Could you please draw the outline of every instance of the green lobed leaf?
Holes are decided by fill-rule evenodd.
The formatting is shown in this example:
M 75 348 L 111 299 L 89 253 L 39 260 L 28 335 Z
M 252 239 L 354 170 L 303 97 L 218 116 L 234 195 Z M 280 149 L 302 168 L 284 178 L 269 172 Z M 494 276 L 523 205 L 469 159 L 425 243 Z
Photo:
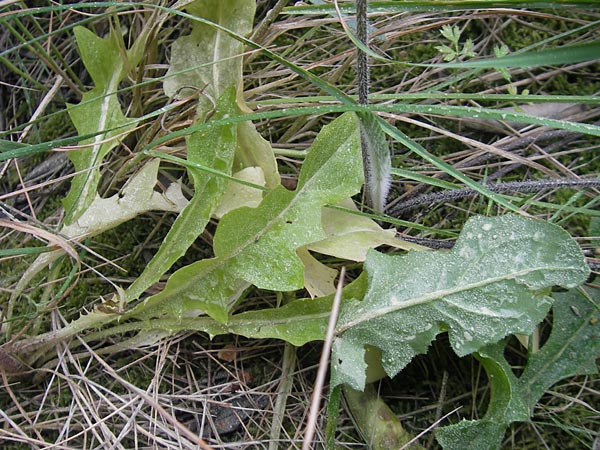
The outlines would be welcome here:
M 80 135 L 99 133 L 92 138 L 83 140 L 80 144 L 88 146 L 68 153 L 76 171 L 82 171 L 73 178 L 70 190 L 63 202 L 66 210 L 65 223 L 70 224 L 82 215 L 95 198 L 100 177 L 100 165 L 107 154 L 118 145 L 117 136 L 132 130 L 135 125 L 123 115 L 116 93 L 120 83 L 124 76 L 124 67 L 123 58 L 119 50 L 119 36 L 112 28 L 109 36 L 103 39 L 83 27 L 76 27 L 74 31 L 82 60 L 95 84 L 95 88 L 84 94 L 80 104 L 67 106 L 69 115 Z
M 541 350 L 531 355 L 521 376 L 517 377 L 504 357 L 504 343 L 493 344 L 480 350 L 478 356 L 487 373 L 491 386 L 491 398 L 486 415 L 482 420 L 464 421 L 457 424 L 439 428 L 435 435 L 445 449 L 460 450 L 467 448 L 492 450 L 500 448 L 502 439 L 508 427 L 512 422 L 529 420 L 536 404 L 545 392 L 554 384 L 562 379 L 575 375 L 597 373 L 596 361 L 600 356 L 600 324 L 597 319 L 600 314 L 600 290 L 591 288 L 584 291 L 576 290 L 554 294 L 555 300 L 553 307 L 553 325 L 550 337 Z M 471 447 L 465 447 L 464 442 L 470 442 Z M 494 433 L 489 433 L 490 427 L 494 428 Z
M 358 192 L 362 184 L 362 173 L 358 119 L 355 114 L 349 113 L 343 115 L 322 129 L 311 148 L 301 170 L 297 189 L 293 192 L 279 186 L 270 191 L 257 208 L 244 207 L 231 211 L 222 218 L 214 237 L 215 258 L 200 261 L 179 270 L 170 278 L 164 291 L 148 299 L 137 307 L 131 315 L 141 318 L 157 317 L 169 312 L 177 318 L 203 311 L 222 322 L 227 321 L 229 311 L 248 283 L 264 289 L 287 291 L 301 289 L 304 285 L 304 270 L 302 261 L 296 253 L 297 248 L 323 239 L 325 235 L 321 225 L 321 207 L 336 203 Z
M 584 289 L 585 295 L 580 291 L 574 290 L 569 292 L 553 294 L 557 301 L 553 309 L 554 315 L 554 324 L 552 333 L 549 339 L 540 351 L 531 356 L 525 370 L 519 380 L 525 398 L 528 402 L 530 415 L 532 414 L 534 406 L 548 388 L 563 378 L 580 374 L 588 374 L 597 373 L 598 369 L 596 361 L 600 356 L 600 324 L 598 320 L 600 313 L 600 289 Z
M 235 258 L 230 269 L 238 276 L 257 286 L 265 289 L 289 291 L 302 288 L 304 284 L 304 271 L 302 262 L 296 254 L 296 248 L 326 238 L 321 223 L 321 207 L 341 200 L 358 192 L 362 179 L 360 162 L 357 158 L 357 122 L 355 114 L 345 114 L 323 129 L 315 141 L 302 167 L 296 191 L 291 192 L 279 186 L 269 193 L 257 209 L 243 208 L 235 210 L 223 217 L 215 235 L 214 250 L 217 256 L 230 257 L 239 253 L 243 248 L 244 258 Z
M 364 346 L 369 345 L 382 349 L 382 365 L 389 376 L 395 376 L 416 354 L 425 353 L 430 343 L 439 332 L 448 331 L 451 345 L 459 356 L 469 354 L 516 332 L 527 334 L 544 318 L 551 305 L 551 299 L 545 294 L 546 288 L 556 285 L 572 288 L 585 280 L 589 271 L 577 243 L 561 228 L 551 224 L 510 214 L 495 218 L 475 217 L 467 222 L 454 248 L 449 252 L 414 252 L 400 256 L 383 255 L 371 250 L 364 265 L 369 277 L 369 288 L 363 302 L 342 308 L 337 326 L 338 336 L 333 345 L 332 368 L 332 381 L 334 385 L 345 383 L 356 389 L 363 389 L 365 378 Z
M 436 432 L 436 437 L 445 449 L 465 450 L 490 450 L 499 448 L 508 425 L 507 418 L 511 417 L 515 421 L 527 421 L 529 416 L 526 400 L 520 394 L 517 380 L 510 366 L 502 356 L 496 358 L 481 351 L 478 356 L 486 372 L 491 385 L 490 400 L 487 413 L 483 419 L 477 420 L 463 420 L 456 424 L 440 428 Z M 504 344 L 491 344 L 488 348 L 499 348 L 502 352 Z

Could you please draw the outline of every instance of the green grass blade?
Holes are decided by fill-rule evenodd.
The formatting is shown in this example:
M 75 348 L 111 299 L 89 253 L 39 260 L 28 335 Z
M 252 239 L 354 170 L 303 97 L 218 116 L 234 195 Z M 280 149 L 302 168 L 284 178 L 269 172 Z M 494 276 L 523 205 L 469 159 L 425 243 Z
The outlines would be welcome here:
M 52 251 L 52 249 L 48 247 L 27 247 L 23 248 L 0 249 L 0 257 L 16 256 L 23 255 L 39 254 Z
M 369 1 L 368 12 L 386 13 L 415 12 L 450 11 L 498 8 L 528 8 L 533 9 L 583 7 L 592 7 L 598 4 L 596 0 L 556 0 L 552 1 L 544 0 L 532 0 L 528 1 L 516 0 L 493 1 L 469 0 L 432 0 L 428 1 L 418 0 L 404 0 L 400 1 Z M 284 8 L 283 13 L 287 14 L 316 15 L 331 14 L 335 12 L 334 6 L 330 4 L 322 5 L 309 5 L 293 6 Z M 342 14 L 355 14 L 355 8 L 353 3 L 339 5 Z
M 570 64 L 600 59 L 600 41 L 594 41 L 585 44 L 564 46 L 533 52 L 528 52 L 505 56 L 504 57 L 454 63 L 434 64 L 408 64 L 411 65 L 425 67 L 458 68 L 462 69 L 473 68 L 485 69 L 492 68 L 510 68 L 514 67 L 525 68 L 565 64 Z
M 395 176 L 401 177 L 407 179 L 413 180 L 426 185 L 439 187 L 445 189 L 456 189 L 461 187 L 454 183 L 449 182 L 444 180 L 419 174 L 419 173 L 414 171 L 397 168 L 391 168 L 391 174 Z
M 422 146 L 407 136 L 399 130 L 386 122 L 383 130 L 392 137 L 425 160 L 459 181 L 461 181 L 467 186 L 473 189 L 479 193 L 511 211 L 520 213 L 519 208 L 508 201 L 502 196 L 491 191 L 482 185 L 474 181 L 470 178 L 444 161 L 431 154 Z

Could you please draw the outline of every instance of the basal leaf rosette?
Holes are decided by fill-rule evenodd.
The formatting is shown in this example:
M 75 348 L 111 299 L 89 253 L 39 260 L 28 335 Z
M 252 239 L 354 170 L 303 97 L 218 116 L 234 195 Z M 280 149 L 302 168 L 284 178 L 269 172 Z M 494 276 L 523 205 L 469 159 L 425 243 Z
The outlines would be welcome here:
M 476 217 L 469 220 L 453 249 L 448 252 L 412 252 L 401 256 L 385 255 L 372 250 L 364 263 L 370 285 L 363 301 L 348 304 L 342 309 L 337 326 L 338 336 L 334 343 L 332 361 L 332 380 L 334 385 L 345 383 L 358 390 L 364 388 L 366 364 L 364 360 L 365 345 L 381 348 L 383 366 L 388 376 L 393 376 L 406 366 L 415 355 L 424 353 L 437 334 L 448 330 L 451 345 L 459 356 L 469 354 L 512 333 L 530 333 L 546 315 L 552 303 L 548 288 L 553 286 L 574 287 L 585 281 L 589 271 L 578 245 L 563 229 L 549 223 L 510 214 L 499 217 Z
M 359 192 L 363 180 L 360 156 L 360 142 L 358 120 L 354 113 L 346 113 L 323 128 L 311 147 L 302 167 L 296 191 L 289 191 L 281 186 L 271 189 L 256 208 L 241 207 L 224 215 L 217 228 L 214 239 L 214 258 L 198 261 L 180 269 L 171 276 L 164 290 L 140 303 L 130 315 L 144 319 L 167 315 L 180 318 L 197 316 L 201 310 L 223 324 L 227 322 L 231 308 L 250 284 L 262 289 L 277 291 L 298 290 L 304 288 L 304 265 L 296 250 L 311 243 L 323 240 L 326 236 L 321 224 L 321 211 L 324 206 L 338 203 L 344 199 Z

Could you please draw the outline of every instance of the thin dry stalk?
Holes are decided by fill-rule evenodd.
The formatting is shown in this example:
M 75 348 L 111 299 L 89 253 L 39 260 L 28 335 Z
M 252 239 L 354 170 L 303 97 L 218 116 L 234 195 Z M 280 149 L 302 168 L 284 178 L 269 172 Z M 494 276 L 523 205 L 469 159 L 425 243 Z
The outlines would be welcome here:
M 333 302 L 320 360 L 315 384 L 311 398 L 309 413 L 302 450 L 311 450 L 318 418 L 320 406 L 321 397 L 329 364 L 329 359 L 332 345 L 335 333 L 335 329 L 340 307 L 345 273 L 345 269 L 343 266 L 340 273 L 337 287 Z

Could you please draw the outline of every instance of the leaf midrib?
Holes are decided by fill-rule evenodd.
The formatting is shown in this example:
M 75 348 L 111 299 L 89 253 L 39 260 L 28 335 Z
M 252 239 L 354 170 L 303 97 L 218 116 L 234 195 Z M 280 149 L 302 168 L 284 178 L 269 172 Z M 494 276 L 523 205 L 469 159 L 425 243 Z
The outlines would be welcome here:
M 375 311 L 363 312 L 361 317 L 348 322 L 336 328 L 337 335 L 363 323 L 380 318 L 392 313 L 412 307 L 426 304 L 436 300 L 443 300 L 444 297 L 479 288 L 502 281 L 513 280 L 518 277 L 522 277 L 534 272 L 541 271 L 576 271 L 576 268 L 568 266 L 559 266 L 551 267 L 539 266 L 541 267 L 530 268 L 496 277 L 488 278 L 480 281 L 446 289 L 437 290 L 426 294 L 402 301 L 400 304 L 377 308 Z
M 291 209 L 297 206 L 298 202 L 304 203 L 314 200 L 314 196 L 306 196 L 306 197 L 299 195 L 308 190 L 310 193 L 310 188 L 313 182 L 322 171 L 326 170 L 327 164 L 323 164 L 306 182 L 302 187 L 294 192 L 294 195 L 288 204 L 276 215 L 264 225 L 259 232 L 254 234 L 239 246 L 229 253 L 224 255 L 218 255 L 213 259 L 214 263 L 202 271 L 202 277 L 192 277 L 184 283 L 181 283 L 176 290 L 170 291 L 169 295 L 172 296 L 177 293 L 187 291 L 192 285 L 196 285 L 199 279 L 203 279 L 216 270 L 220 269 L 244 251 L 258 239 L 265 235 L 274 225 L 282 220 Z M 328 163 L 338 152 L 338 150 L 348 143 L 353 137 L 355 133 L 351 133 L 341 142 L 327 160 Z M 318 201 L 322 207 L 327 202 Z M 155 295 L 160 297 L 164 293 L 160 293 Z
M 78 211 L 85 203 L 91 185 L 91 181 L 97 169 L 97 164 L 101 153 L 102 147 L 109 143 L 104 141 L 107 133 L 102 133 L 94 136 L 94 143 L 90 157 L 90 162 L 89 166 L 91 170 L 86 171 L 83 187 L 77 201 L 77 206 L 73 211 Z M 109 117 L 111 112 L 109 107 L 111 100 L 117 94 L 109 94 L 117 91 L 122 69 L 118 64 L 113 71 L 109 83 L 102 91 L 105 95 L 102 96 L 101 105 L 101 114 L 97 123 L 96 131 L 106 130 Z
M 306 182 L 300 189 L 294 191 L 294 195 L 286 207 L 280 210 L 280 212 L 264 225 L 259 232 L 249 237 L 249 239 L 232 252 L 222 258 L 228 259 L 236 257 L 244 250 L 266 234 L 274 225 L 284 219 L 288 212 L 301 203 L 305 202 L 307 203 L 315 201 L 321 206 L 328 204 L 319 199 L 320 196 L 312 196 L 308 195 L 304 198 L 301 194 L 307 191 L 310 193 L 312 183 L 317 179 L 319 174 L 326 170 L 328 164 L 337 154 L 340 148 L 353 138 L 353 134 L 349 134 L 337 147 L 327 160 Z

